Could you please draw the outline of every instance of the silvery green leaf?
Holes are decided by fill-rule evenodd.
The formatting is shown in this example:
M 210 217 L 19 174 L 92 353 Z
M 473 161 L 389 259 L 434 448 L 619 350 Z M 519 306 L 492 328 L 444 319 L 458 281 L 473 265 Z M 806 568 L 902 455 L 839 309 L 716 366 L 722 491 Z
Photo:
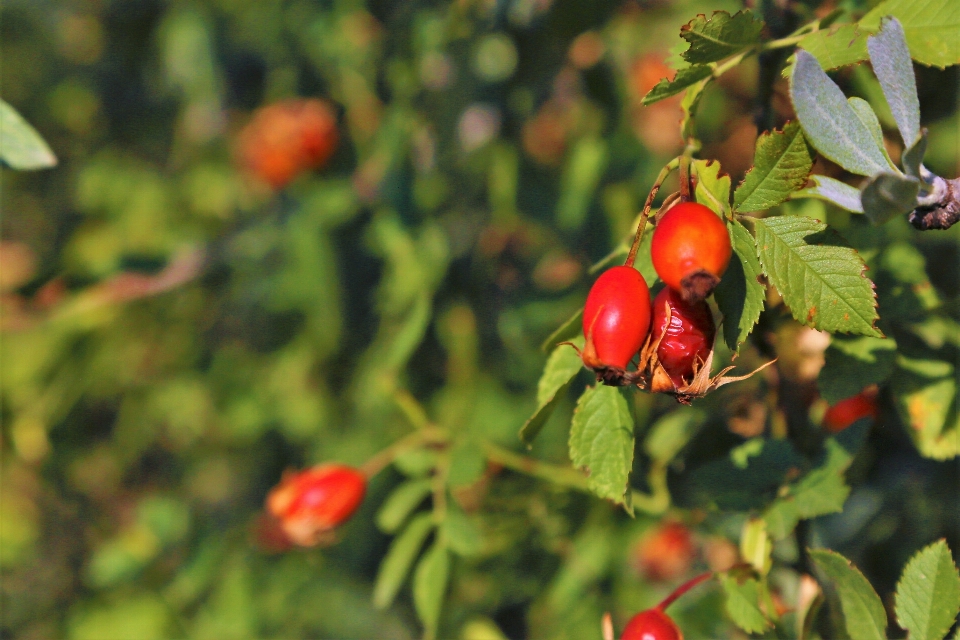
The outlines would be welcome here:
M 887 170 L 889 166 L 882 149 L 870 131 L 847 101 L 841 90 L 826 74 L 812 55 L 804 50 L 796 50 L 796 61 L 791 78 L 791 95 L 801 125 L 808 140 L 821 154 L 849 171 L 860 175 L 871 176 Z
M 885 21 L 878 33 L 868 38 L 867 44 L 873 68 L 905 144 L 910 144 L 919 136 L 920 126 L 920 113 L 915 78 L 910 54 L 902 25 L 895 17 Z
M 877 115 L 867 101 L 858 97 L 849 97 L 848 102 L 858 117 L 871 133 L 877 145 L 882 151 L 889 168 L 896 172 L 900 172 L 890 157 L 885 146 L 883 133 L 880 122 Z
M 903 153 L 901 159 L 905 173 L 910 176 L 921 178 L 921 169 L 923 158 L 925 154 L 927 146 L 927 130 L 923 129 L 917 139 Z
M 810 178 L 814 184 L 791 195 L 791 199 L 809 197 L 828 201 L 848 211 L 856 213 L 863 213 L 860 191 L 854 187 L 835 179 L 821 175 L 814 175 Z
M 884 172 L 876 175 L 867 183 L 861 194 L 861 202 L 866 216 L 876 225 L 882 224 L 899 215 L 905 214 L 916 208 L 921 183 L 918 179 L 911 176 Z

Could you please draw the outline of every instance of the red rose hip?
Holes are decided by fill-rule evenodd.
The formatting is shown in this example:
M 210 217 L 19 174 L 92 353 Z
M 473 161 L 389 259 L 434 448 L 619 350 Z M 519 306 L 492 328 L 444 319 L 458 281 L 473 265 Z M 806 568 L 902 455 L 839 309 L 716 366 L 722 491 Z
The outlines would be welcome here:
M 637 613 L 628 623 L 623 632 L 620 640 L 683 640 L 683 635 L 674 621 L 658 607 Z
M 298 473 L 287 474 L 269 494 L 266 503 L 267 511 L 278 520 L 283 530 L 293 543 L 303 546 L 311 546 L 317 543 L 323 535 L 340 525 L 350 518 L 362 502 L 366 489 L 366 477 L 356 469 L 344 465 L 328 463 L 316 466 Z
M 822 423 L 827 430 L 833 433 L 838 433 L 862 418 L 877 417 L 876 388 L 863 391 L 856 395 L 840 401 L 830 407 L 825 414 Z
M 650 325 L 650 301 L 649 290 L 641 274 L 634 267 L 618 266 L 607 270 L 595 282 L 588 295 L 585 305 L 583 319 L 583 329 L 587 342 L 583 357 L 585 365 L 594 369 L 610 367 L 625 369 L 632 358 L 636 355 L 646 339 Z
M 701 365 L 706 362 L 714 341 L 716 329 L 709 306 L 702 300 L 692 303 L 686 303 L 678 292 L 666 286 L 653 300 L 653 336 L 655 340 L 663 336 L 657 349 L 658 359 L 676 387 L 683 387 L 690 383 L 694 374 L 694 365 L 698 360 Z M 667 327 L 666 309 L 668 305 L 670 310 L 670 321 Z
M 683 202 L 668 210 L 657 223 L 651 244 L 651 256 L 654 267 L 661 279 L 671 288 L 682 293 L 683 298 L 688 301 L 701 300 L 710 294 L 727 268 L 732 252 L 730 237 L 722 219 L 709 208 L 694 202 Z
M 647 579 L 655 581 L 667 581 L 674 580 L 686 574 L 691 568 L 696 551 L 693 537 L 689 528 L 678 522 L 667 522 L 656 527 L 641 538 L 636 548 L 636 560 L 641 572 Z

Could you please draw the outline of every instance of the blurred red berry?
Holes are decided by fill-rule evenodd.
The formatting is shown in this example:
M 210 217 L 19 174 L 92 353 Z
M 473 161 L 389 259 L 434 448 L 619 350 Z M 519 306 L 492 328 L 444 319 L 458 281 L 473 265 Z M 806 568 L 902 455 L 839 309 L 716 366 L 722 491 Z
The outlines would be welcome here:
M 250 121 L 241 132 L 238 139 L 238 153 L 240 162 L 249 172 L 276 189 L 284 187 L 302 171 L 319 167 L 326 163 L 332 155 L 338 142 L 338 134 L 335 110 L 327 101 L 316 99 L 281 101 L 258 109 Z
M 836 433 L 842 431 L 858 420 L 869 417 L 875 418 L 878 414 L 876 399 L 877 392 L 876 387 L 863 391 L 856 395 L 840 401 L 830 407 L 825 414 L 822 424 L 829 432 Z
M 298 473 L 288 474 L 268 495 L 266 505 L 268 512 L 278 520 L 284 532 L 292 542 L 302 546 L 311 546 L 317 543 L 326 533 L 342 524 L 351 517 L 363 500 L 366 489 L 366 477 L 354 468 L 337 464 L 322 464 Z
M 628 623 L 622 635 L 620 640 L 683 640 L 683 636 L 677 625 L 668 615 L 658 608 L 654 608 L 637 613 Z
M 690 530 L 684 524 L 669 522 L 658 526 L 641 538 L 636 549 L 636 560 L 641 573 L 648 579 L 658 581 L 671 581 L 686 575 L 691 568 L 696 551 L 694 540 Z

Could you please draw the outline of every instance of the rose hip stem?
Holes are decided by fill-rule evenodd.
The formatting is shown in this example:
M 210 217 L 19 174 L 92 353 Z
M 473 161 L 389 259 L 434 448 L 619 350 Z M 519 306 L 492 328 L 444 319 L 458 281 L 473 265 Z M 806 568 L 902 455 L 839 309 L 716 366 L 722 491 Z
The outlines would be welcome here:
M 680 586 L 662 601 L 658 604 L 656 608 L 662 611 L 671 605 L 675 601 L 687 592 L 703 582 L 714 576 L 713 572 L 706 572 L 693 578 Z
M 682 203 L 692 200 L 691 192 L 690 169 L 691 157 L 685 153 L 679 158 L 680 199 Z
M 661 170 L 648 195 L 643 207 L 640 221 L 630 250 L 624 265 L 632 267 L 635 261 L 636 255 L 642 239 L 653 202 L 662 184 L 669 174 L 678 166 L 679 158 L 674 158 Z

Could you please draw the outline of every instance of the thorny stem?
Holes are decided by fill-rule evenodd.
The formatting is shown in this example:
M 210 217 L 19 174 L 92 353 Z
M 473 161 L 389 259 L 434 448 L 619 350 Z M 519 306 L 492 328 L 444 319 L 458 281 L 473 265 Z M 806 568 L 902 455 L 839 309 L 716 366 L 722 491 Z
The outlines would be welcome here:
M 624 266 L 633 266 L 642 239 L 653 202 L 662 184 L 669 174 L 678 166 L 679 158 L 674 158 L 661 170 L 646 199 L 634 239 Z
M 656 608 L 663 611 L 679 598 L 692 589 L 701 583 L 715 576 L 712 571 L 708 571 L 697 576 L 686 582 L 680 586 L 664 599 Z

